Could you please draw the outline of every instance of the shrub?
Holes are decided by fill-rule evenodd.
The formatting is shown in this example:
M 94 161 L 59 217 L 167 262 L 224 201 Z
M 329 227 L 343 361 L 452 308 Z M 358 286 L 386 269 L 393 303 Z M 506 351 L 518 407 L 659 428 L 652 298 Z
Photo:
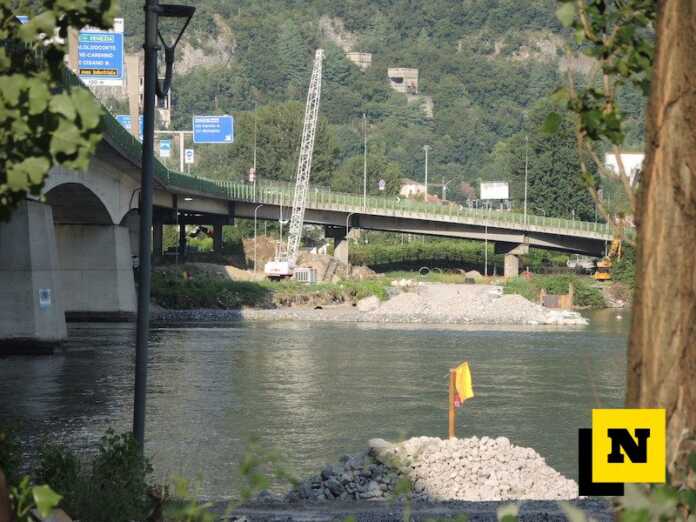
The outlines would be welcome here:
M 559 295 L 568 293 L 570 282 L 574 285 L 575 290 L 573 303 L 575 306 L 597 308 L 604 307 L 606 304 L 601 290 L 593 286 L 589 279 L 570 275 L 542 276 L 537 275 L 528 280 L 524 278 L 520 277 L 512 279 L 506 282 L 504 288 L 504 293 L 512 293 L 521 295 L 531 301 L 537 301 L 540 289 L 544 289 L 548 294 Z
M 15 430 L 10 427 L 0 428 L 0 468 L 4 473 L 8 484 L 14 484 L 18 482 L 19 478 L 19 471 L 21 460 L 21 448 Z
M 51 485 L 63 498 L 62 505 L 71 516 L 84 522 L 127 522 L 133 520 L 144 520 L 150 512 L 152 504 L 147 494 L 149 487 L 146 477 L 153 471 L 149 460 L 140 454 L 136 441 L 130 433 L 117 434 L 112 430 L 108 430 L 101 440 L 97 454 L 91 462 L 82 463 L 73 453 L 59 446 L 48 446 L 42 449 L 36 475 L 38 479 Z

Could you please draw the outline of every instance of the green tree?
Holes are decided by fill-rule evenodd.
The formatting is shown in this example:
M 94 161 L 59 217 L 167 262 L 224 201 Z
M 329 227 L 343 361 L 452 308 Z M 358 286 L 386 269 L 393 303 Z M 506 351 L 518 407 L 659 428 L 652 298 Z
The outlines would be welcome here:
M 0 220 L 7 220 L 14 207 L 28 195 L 39 195 L 51 166 L 60 165 L 75 169 L 85 169 L 101 137 L 98 128 L 100 120 L 100 107 L 84 88 L 66 86 L 63 62 L 69 30 L 89 25 L 104 28 L 112 26 L 115 7 L 111 0 L 103 0 L 98 7 L 78 0 L 45 1 L 28 13 L 30 20 L 23 25 L 15 18 L 12 8 L 14 3 L 7 0 L 0 0 L 0 40 L 3 44 L 0 48 Z

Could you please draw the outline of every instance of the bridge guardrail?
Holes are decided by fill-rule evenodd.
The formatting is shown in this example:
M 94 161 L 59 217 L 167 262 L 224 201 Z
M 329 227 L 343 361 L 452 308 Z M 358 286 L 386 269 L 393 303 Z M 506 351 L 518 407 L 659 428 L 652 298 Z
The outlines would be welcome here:
M 567 233 L 572 231 L 593 233 L 612 237 L 612 226 L 605 223 L 587 222 L 527 214 L 526 224 L 522 213 L 510 212 L 494 212 L 483 209 L 471 209 L 452 204 L 448 205 L 435 204 L 397 198 L 368 196 L 364 206 L 362 195 L 341 193 L 313 187 L 308 195 L 307 206 L 311 208 L 341 210 L 358 213 L 362 212 L 403 217 L 416 217 L 428 219 L 479 223 L 483 221 L 490 226 L 498 225 L 522 229 L 533 227 L 543 228 L 545 232 Z M 268 184 L 257 184 L 255 195 L 253 185 L 229 181 L 213 180 L 172 171 L 155 158 L 155 177 L 161 184 L 170 189 L 188 190 L 226 199 L 291 206 L 293 197 L 294 185 Z M 102 129 L 107 139 L 121 151 L 135 165 L 141 165 L 142 143 L 120 124 L 103 105 Z M 88 88 L 73 72 L 65 67 L 64 80 L 66 85 Z
M 332 192 L 324 189 L 313 188 L 309 193 L 307 199 L 308 208 L 341 210 L 350 212 L 367 213 L 449 221 L 471 221 L 487 223 L 491 226 L 514 226 L 521 229 L 538 226 L 546 231 L 557 231 L 563 233 L 572 231 L 594 233 L 605 236 L 612 236 L 612 226 L 605 223 L 577 221 L 528 214 L 526 224 L 522 213 L 465 208 L 457 204 L 440 205 L 414 201 L 402 198 L 368 196 L 364 207 L 362 195 Z M 294 187 L 270 184 L 257 184 L 255 195 L 253 185 L 249 184 L 221 181 L 219 185 L 225 187 L 227 199 L 278 205 L 292 205 Z

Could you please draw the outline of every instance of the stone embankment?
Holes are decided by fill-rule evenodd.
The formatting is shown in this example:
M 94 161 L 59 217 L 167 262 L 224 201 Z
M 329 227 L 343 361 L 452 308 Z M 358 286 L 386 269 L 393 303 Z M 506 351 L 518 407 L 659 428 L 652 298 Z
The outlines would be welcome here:
M 546 464 L 545 460 L 533 449 L 515 446 L 503 437 L 493 439 L 489 437 L 445 440 L 428 437 L 416 437 L 398 444 L 392 444 L 380 439 L 370 440 L 369 450 L 360 454 L 342 457 L 338 465 L 327 466 L 320 474 L 303 481 L 286 495 L 285 502 L 343 500 L 382 500 L 409 495 L 415 501 L 488 501 L 521 500 L 565 500 L 578 498 L 578 486 L 574 481 L 566 478 Z

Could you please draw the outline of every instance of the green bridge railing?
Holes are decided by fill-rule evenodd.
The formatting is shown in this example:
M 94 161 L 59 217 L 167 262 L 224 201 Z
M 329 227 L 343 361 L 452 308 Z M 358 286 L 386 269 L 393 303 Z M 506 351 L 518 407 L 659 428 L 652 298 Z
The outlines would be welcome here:
M 338 210 L 348 212 L 419 218 L 440 221 L 461 222 L 521 229 L 536 227 L 547 230 L 595 234 L 610 237 L 612 233 L 611 224 L 562 219 L 528 214 L 526 221 L 522 213 L 516 212 L 466 208 L 454 203 L 433 204 L 388 196 L 368 196 L 364 202 L 362 195 L 335 192 L 314 187 L 308 193 L 307 208 Z M 226 190 L 226 199 L 266 204 L 291 206 L 295 186 L 284 186 L 280 184 L 259 184 L 254 188 L 253 184 L 222 181 L 216 181 L 217 186 Z
M 536 229 L 551 232 L 607 238 L 612 237 L 612 226 L 606 223 L 588 222 L 533 215 L 528 214 L 526 220 L 522 213 L 465 208 L 452 203 L 438 204 L 419 202 L 403 198 L 369 196 L 364 203 L 362 195 L 334 192 L 323 188 L 311 187 L 306 206 L 310 208 L 372 214 L 456 222 L 521 229 Z M 213 180 L 172 171 L 155 159 L 155 178 L 165 187 L 174 191 L 190 191 L 222 199 L 288 206 L 292 204 L 294 185 L 272 184 L 253 184 Z M 107 141 L 135 165 L 141 165 L 142 143 L 126 130 L 107 109 L 103 107 L 102 130 Z M 65 68 L 65 82 L 67 86 L 87 87 L 74 73 Z

